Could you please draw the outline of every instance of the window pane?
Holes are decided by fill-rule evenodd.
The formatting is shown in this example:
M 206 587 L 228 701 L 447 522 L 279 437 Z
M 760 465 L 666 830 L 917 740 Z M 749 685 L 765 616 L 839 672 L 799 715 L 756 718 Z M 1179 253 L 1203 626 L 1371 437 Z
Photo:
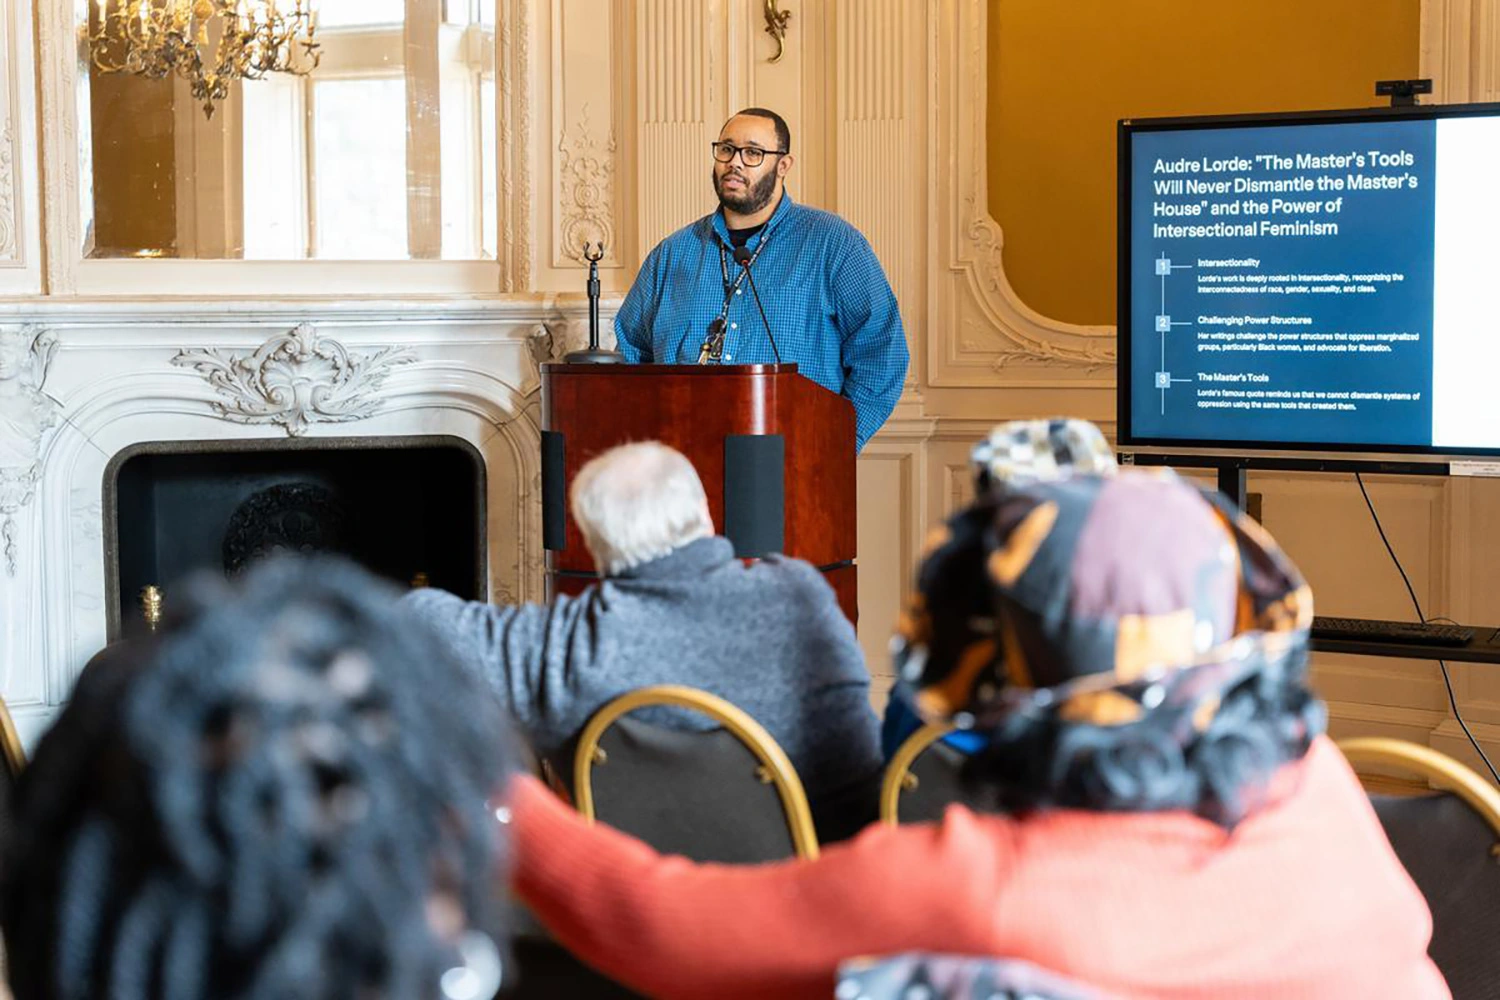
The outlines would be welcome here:
M 403 23 L 405 18 L 405 0 L 316 0 L 319 28 L 352 27 Z
M 494 26 L 497 0 L 443 0 L 443 19 L 445 23 L 456 25 L 465 25 L 478 24 L 488 27 Z
M 406 118 L 404 79 L 327 80 L 314 85 L 314 171 L 316 256 L 327 259 L 387 259 L 408 257 L 407 225 Z
M 242 87 L 243 151 L 242 183 L 244 257 L 248 259 L 299 259 L 307 255 L 308 232 L 306 204 L 305 106 L 301 79 L 284 74 L 268 74 L 265 79 L 245 82 Z
M 495 259 L 497 255 L 498 230 L 497 207 L 497 182 L 496 159 L 497 154 L 496 119 L 496 84 L 494 78 L 487 78 L 481 82 L 480 154 L 482 166 L 481 187 L 481 246 L 484 259 Z

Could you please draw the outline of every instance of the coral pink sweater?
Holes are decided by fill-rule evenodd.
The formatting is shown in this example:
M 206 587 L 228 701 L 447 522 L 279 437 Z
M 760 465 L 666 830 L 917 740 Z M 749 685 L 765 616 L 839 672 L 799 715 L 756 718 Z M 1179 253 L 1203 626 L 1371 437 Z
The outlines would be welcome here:
M 701 865 L 660 854 L 603 825 L 591 827 L 531 778 L 520 779 L 512 791 L 514 883 L 519 893 L 563 944 L 607 975 L 657 998 L 828 998 L 842 959 L 915 950 L 1022 958 L 1094 987 L 1132 998 L 1446 998 L 1449 992 L 1426 953 L 1432 923 L 1426 904 L 1392 852 L 1362 789 L 1335 746 L 1320 738 L 1304 761 L 1278 775 L 1274 802 L 1230 833 L 1186 813 L 1112 814 L 1059 810 L 1025 816 L 977 815 L 955 805 L 938 824 L 872 828 L 814 861 L 745 866 Z

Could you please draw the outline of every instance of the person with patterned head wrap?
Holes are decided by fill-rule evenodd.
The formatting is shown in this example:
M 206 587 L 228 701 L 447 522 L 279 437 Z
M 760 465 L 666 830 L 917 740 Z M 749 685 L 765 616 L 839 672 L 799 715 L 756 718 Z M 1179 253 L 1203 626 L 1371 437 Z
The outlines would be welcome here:
M 954 518 L 925 561 L 896 645 L 901 679 L 921 713 L 986 733 L 986 749 L 970 760 L 971 777 L 992 790 L 993 812 L 951 805 L 940 823 L 874 827 L 812 860 L 757 866 L 697 865 L 659 855 L 619 832 L 585 824 L 530 778 L 512 785 L 515 887 L 562 942 L 604 973 L 655 997 L 827 997 L 843 959 L 910 952 L 994 956 L 1026 962 L 1113 996 L 1199 998 L 1447 997 L 1447 988 L 1426 953 L 1432 922 L 1424 900 L 1397 860 L 1355 775 L 1323 732 L 1323 710 L 1304 684 L 1312 597 L 1294 566 L 1257 525 L 1170 473 L 1096 469 L 1046 479 L 1009 477 Z
M 1112 449 L 1096 425 L 1072 417 L 1014 421 L 1000 424 L 971 449 L 971 468 L 977 504 L 930 533 L 922 555 L 927 564 L 924 579 L 950 593 L 939 602 L 970 615 L 984 617 L 985 589 L 967 586 L 966 574 L 929 559 L 939 547 L 954 560 L 983 558 L 977 547 L 963 542 L 982 533 L 987 512 L 983 502 L 997 493 L 1033 483 L 1065 480 L 1075 475 L 1113 476 L 1118 469 Z M 882 724 L 882 749 L 887 761 L 922 724 L 921 716 L 912 703 L 910 686 L 899 685 L 891 691 Z M 983 749 L 987 741 L 984 732 L 958 728 L 944 737 L 944 742 L 963 753 L 971 754 Z M 898 622 L 897 642 L 916 615 L 920 615 L 925 597 L 919 593 Z M 960 639 L 963 621 L 955 629 L 945 629 L 937 641 L 940 647 Z

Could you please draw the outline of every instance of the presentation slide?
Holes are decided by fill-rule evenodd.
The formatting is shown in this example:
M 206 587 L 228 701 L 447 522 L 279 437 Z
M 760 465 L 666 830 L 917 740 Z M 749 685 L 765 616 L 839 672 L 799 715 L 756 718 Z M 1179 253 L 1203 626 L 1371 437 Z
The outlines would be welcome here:
M 1500 448 L 1500 395 L 1491 388 L 1500 354 L 1500 257 L 1494 248 L 1500 228 L 1500 118 L 1468 117 L 1136 132 L 1130 148 L 1131 438 L 1329 445 Z

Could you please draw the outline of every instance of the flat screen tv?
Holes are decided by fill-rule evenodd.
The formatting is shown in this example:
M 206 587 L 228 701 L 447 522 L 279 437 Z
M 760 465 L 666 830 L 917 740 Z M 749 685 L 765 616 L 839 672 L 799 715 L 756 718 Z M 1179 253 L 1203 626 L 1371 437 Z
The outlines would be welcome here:
M 1500 103 L 1251 116 L 1124 120 L 1119 124 L 1119 441 L 1122 447 L 1192 452 L 1354 452 L 1416 456 L 1500 456 Z

